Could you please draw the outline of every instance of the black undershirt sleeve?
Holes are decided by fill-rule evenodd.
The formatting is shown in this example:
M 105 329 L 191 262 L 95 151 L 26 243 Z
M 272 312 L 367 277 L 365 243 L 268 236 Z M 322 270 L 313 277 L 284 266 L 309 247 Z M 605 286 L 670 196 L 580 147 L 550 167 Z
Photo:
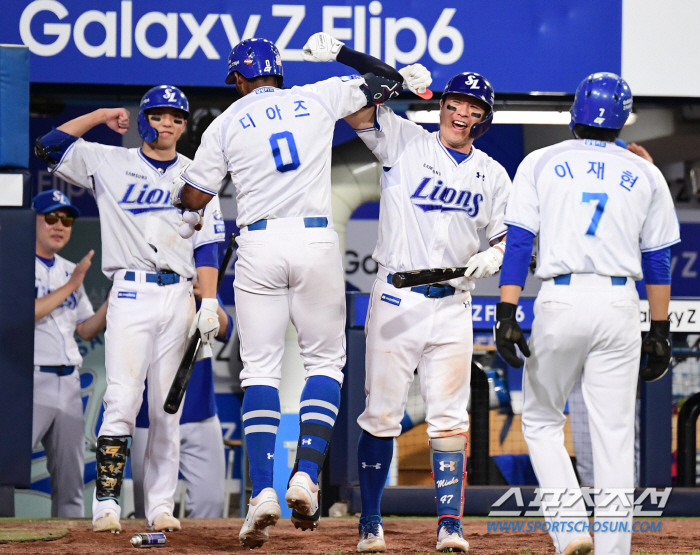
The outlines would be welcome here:
M 377 76 L 384 77 L 402 83 L 404 79 L 397 70 L 380 60 L 367 54 L 352 49 L 345 45 L 343 45 L 338 53 L 336 60 L 354 69 L 362 75 L 368 73 L 372 73 Z

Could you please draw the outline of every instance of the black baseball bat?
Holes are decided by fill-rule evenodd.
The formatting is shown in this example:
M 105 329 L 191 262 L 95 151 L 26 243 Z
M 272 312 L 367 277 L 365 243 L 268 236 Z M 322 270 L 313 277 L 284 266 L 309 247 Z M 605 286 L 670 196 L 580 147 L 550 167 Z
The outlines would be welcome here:
M 431 284 L 456 278 L 463 277 L 467 268 L 465 267 L 457 267 L 455 268 L 435 268 L 411 271 L 397 272 L 392 275 L 392 285 L 397 288 L 403 288 Z
M 163 407 L 165 411 L 170 414 L 175 414 L 179 409 L 181 404 L 195 364 L 198 350 L 201 345 L 201 335 L 199 329 L 196 329 L 189 343 L 177 370 Z M 219 269 L 217 280 L 217 292 L 220 287 L 234 250 L 236 234 L 232 233 L 230 237 L 228 246 L 222 264 Z

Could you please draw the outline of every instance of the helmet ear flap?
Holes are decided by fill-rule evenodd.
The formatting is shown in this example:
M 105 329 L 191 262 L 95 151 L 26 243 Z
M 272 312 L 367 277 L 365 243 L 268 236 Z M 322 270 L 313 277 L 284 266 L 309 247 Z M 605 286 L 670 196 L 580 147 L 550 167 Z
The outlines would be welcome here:
M 138 126 L 138 132 L 140 136 L 145 142 L 150 144 L 155 141 L 158 137 L 158 131 L 154 128 L 148 123 L 147 117 L 144 111 L 140 111 L 137 118 Z
M 493 110 L 491 109 L 489 113 L 484 120 L 473 125 L 471 129 L 470 134 L 474 140 L 478 139 L 481 136 L 486 133 L 490 126 L 493 120 Z

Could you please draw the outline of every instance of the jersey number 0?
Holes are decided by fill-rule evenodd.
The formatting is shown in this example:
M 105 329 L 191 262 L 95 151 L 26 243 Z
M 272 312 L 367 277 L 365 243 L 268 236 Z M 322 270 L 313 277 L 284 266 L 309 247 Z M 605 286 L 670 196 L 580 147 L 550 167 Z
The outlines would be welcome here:
M 269 141 L 271 148 L 277 171 L 282 173 L 295 170 L 300 166 L 300 162 L 296 145 L 293 134 L 287 130 L 270 135 Z

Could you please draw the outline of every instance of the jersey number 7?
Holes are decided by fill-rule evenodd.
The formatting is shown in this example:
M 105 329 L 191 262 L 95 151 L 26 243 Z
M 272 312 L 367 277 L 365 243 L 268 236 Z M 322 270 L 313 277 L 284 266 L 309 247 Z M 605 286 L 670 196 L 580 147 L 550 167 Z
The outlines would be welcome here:
M 593 202 L 597 202 L 597 204 L 593 215 L 592 220 L 586 233 L 588 235 L 595 235 L 609 197 L 606 193 L 596 193 L 582 192 L 582 204 L 589 204 Z

